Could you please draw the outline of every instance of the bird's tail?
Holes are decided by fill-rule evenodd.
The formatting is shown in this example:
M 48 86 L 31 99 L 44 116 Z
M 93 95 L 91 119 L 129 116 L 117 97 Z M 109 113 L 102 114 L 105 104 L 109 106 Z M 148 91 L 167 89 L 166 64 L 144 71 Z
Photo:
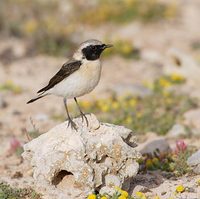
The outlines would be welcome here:
M 31 103 L 39 99 L 44 97 L 45 96 L 49 94 L 42 94 L 44 95 L 40 95 L 28 101 L 27 104 Z

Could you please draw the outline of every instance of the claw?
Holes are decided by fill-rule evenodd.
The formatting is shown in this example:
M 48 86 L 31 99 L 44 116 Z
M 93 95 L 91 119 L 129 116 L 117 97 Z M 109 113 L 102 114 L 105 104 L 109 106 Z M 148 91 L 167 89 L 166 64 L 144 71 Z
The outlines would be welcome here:
M 70 125 L 70 127 L 76 131 L 77 131 L 77 128 L 78 130 L 76 123 L 75 125 L 75 121 L 74 123 L 72 119 L 69 119 L 68 122 L 68 128 Z
M 87 127 L 89 126 L 89 123 L 87 118 L 85 114 L 81 112 L 82 123 L 84 120 L 85 119 Z

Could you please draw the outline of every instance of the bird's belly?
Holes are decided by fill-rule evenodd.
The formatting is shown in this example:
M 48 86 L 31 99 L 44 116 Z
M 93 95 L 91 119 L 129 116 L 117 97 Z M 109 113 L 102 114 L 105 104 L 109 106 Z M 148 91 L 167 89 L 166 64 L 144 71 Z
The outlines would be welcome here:
M 68 98 L 78 97 L 88 93 L 92 91 L 95 88 L 99 81 L 100 77 L 101 70 L 101 66 L 99 65 L 93 67 L 92 66 L 88 66 L 86 69 L 87 66 L 85 66 L 72 74 L 64 80 L 58 84 L 53 87 L 51 92 L 56 95 L 61 96 Z

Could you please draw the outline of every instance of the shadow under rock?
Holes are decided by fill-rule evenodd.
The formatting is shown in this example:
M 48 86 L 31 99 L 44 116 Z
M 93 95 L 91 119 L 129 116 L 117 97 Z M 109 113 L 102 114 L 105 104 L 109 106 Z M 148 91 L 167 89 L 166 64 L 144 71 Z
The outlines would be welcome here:
M 138 190 L 136 191 L 140 191 L 144 192 L 142 193 L 151 192 L 150 189 L 158 187 L 158 186 L 164 182 L 164 178 L 163 174 L 157 171 L 148 172 L 144 174 L 140 174 L 140 173 L 133 179 L 130 186 L 129 193 L 132 195 L 134 191 L 135 187 L 139 185 L 143 187 L 142 190 Z

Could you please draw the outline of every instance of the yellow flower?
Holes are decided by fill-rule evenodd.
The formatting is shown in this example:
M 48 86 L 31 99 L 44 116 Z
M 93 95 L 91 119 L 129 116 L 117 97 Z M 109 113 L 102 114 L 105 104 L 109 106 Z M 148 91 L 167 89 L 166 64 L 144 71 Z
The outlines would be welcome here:
M 200 179 L 198 179 L 197 182 L 196 182 L 199 187 L 200 185 Z
M 121 195 L 127 198 L 129 194 L 128 193 L 127 191 L 122 190 Z
M 88 195 L 87 199 L 96 199 L 97 198 L 95 194 L 92 194 Z
M 160 162 L 158 158 L 154 157 L 152 160 L 152 163 L 157 166 L 161 163 Z
M 152 199 L 159 199 L 161 198 L 157 195 Z
M 163 91 L 163 96 L 165 97 L 169 97 L 170 95 L 170 93 L 166 91 Z
M 117 198 L 119 199 L 126 199 L 128 198 L 122 195 Z
M 90 102 L 88 101 L 83 101 L 82 104 L 83 107 L 87 109 L 88 108 L 90 107 Z
M 102 196 L 101 199 L 109 199 L 105 196 Z
M 133 6 L 133 5 L 135 2 L 135 0 L 125 0 L 124 4 L 125 2 L 125 5 L 129 6 Z
M 151 159 L 147 159 L 146 164 L 147 169 L 151 169 L 153 167 L 153 163 Z
M 165 79 L 161 78 L 160 78 L 159 82 L 160 86 L 162 86 L 164 88 L 170 87 L 171 85 L 171 83 Z
M 138 199 L 147 199 L 145 194 L 141 192 L 136 192 L 136 196 L 140 198 Z
M 11 80 L 7 80 L 3 85 L 0 85 L 0 90 L 6 90 L 11 91 L 16 94 L 20 94 L 22 92 L 22 88 L 19 86 L 14 84 Z
M 115 101 L 115 102 L 112 103 L 113 110 L 114 109 L 118 109 L 120 107 L 119 103 Z
M 155 89 L 154 88 L 154 84 L 150 82 L 145 81 L 144 80 L 143 85 L 151 90 Z
M 129 105 L 132 107 L 134 107 L 136 105 L 137 101 L 137 100 L 133 98 L 129 101 Z
M 130 44 L 131 43 L 125 42 L 127 43 L 122 44 L 120 51 L 121 49 L 121 51 L 124 55 L 128 55 L 132 52 L 133 48 Z
M 103 104 L 105 105 L 101 106 L 101 110 L 104 112 L 108 112 L 109 110 L 109 106 L 107 104 Z
M 166 104 L 170 104 L 174 101 L 171 100 L 174 98 L 167 98 L 166 100 Z
M 122 190 L 120 187 L 116 186 L 115 187 L 116 191 L 120 192 L 121 194 Z
M 172 74 L 171 74 L 170 78 L 172 79 L 170 80 L 177 81 L 183 81 L 186 79 L 184 77 L 178 74 L 174 73 Z
M 176 188 L 176 192 L 179 193 L 181 193 L 185 191 L 185 187 L 182 185 L 178 185 Z
M 35 32 L 38 27 L 38 25 L 36 21 L 34 20 L 30 20 L 26 22 L 24 26 L 24 30 L 26 34 L 27 33 L 30 34 Z
M 97 103 L 97 104 L 101 111 L 106 112 L 108 112 L 110 107 L 109 106 L 108 102 L 105 101 L 107 100 L 99 100 Z
M 127 124 L 131 124 L 132 122 L 132 117 L 128 116 L 125 120 L 125 121 Z
M 141 118 L 142 114 L 141 112 L 138 112 L 136 115 L 137 118 Z
M 165 15 L 166 19 L 171 19 L 175 17 L 177 13 L 177 6 L 174 2 L 173 5 L 171 2 L 171 5 L 168 5 L 164 12 L 164 17 Z

